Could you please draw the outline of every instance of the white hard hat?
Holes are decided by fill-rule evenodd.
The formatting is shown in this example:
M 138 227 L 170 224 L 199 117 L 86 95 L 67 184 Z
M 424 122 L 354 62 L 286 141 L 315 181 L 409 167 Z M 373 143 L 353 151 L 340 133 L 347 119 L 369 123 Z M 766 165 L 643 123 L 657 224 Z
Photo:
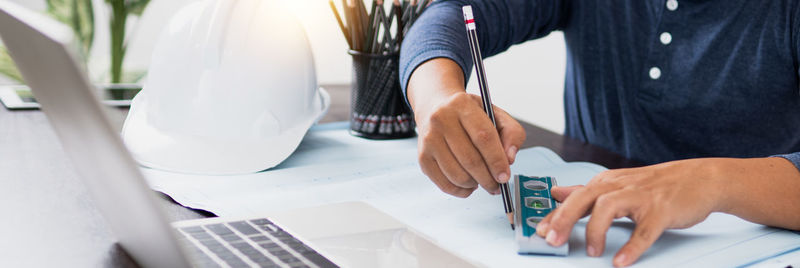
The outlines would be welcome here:
M 178 13 L 166 27 L 155 49 L 147 81 L 142 91 L 134 98 L 122 131 L 123 139 L 136 160 L 148 167 L 178 172 L 200 174 L 239 174 L 261 171 L 278 165 L 296 149 L 308 129 L 327 111 L 330 101 L 328 94 L 317 86 L 312 54 L 302 26 L 275 0 L 207 0 L 189 5 Z

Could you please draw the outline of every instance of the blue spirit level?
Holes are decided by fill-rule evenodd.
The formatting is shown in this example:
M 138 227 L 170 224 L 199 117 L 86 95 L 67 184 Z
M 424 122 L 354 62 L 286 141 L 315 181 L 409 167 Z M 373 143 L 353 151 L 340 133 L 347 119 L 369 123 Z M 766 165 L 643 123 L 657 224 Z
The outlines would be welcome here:
M 519 247 L 518 254 L 530 254 L 553 255 L 566 256 L 568 252 L 568 243 L 558 247 L 553 247 L 547 244 L 544 239 L 536 235 L 536 226 L 545 216 L 556 208 L 558 204 L 551 196 L 551 191 L 552 187 L 557 185 L 555 178 L 549 177 L 530 177 L 522 175 L 515 175 L 514 182 L 515 230 L 515 237 Z

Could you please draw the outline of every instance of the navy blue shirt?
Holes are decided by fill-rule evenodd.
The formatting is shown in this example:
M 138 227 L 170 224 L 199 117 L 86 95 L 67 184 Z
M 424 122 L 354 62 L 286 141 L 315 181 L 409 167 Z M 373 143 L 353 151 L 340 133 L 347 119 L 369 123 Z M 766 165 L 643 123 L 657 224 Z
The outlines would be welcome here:
M 785 0 L 486 0 L 438 0 L 420 17 L 403 42 L 400 61 L 401 83 L 404 91 L 411 73 L 418 65 L 433 58 L 450 58 L 459 64 L 467 78 L 472 65 L 461 9 L 463 5 L 472 4 L 483 56 L 490 56 L 505 51 L 512 45 L 545 36 L 556 30 L 564 31 L 567 51 L 565 90 L 566 135 L 606 148 L 630 158 L 650 164 L 679 159 L 702 157 L 760 157 L 780 154 L 800 167 L 800 136 L 800 94 L 798 64 L 800 49 L 800 1 Z

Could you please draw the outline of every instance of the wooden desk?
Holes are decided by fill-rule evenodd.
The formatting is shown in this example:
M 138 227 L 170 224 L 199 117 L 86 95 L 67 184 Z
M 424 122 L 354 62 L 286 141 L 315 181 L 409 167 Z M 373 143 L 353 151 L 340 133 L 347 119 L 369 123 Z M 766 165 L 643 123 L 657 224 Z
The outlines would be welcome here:
M 0 221 L 0 267 L 63 267 L 134 266 L 133 262 L 115 244 L 115 239 L 65 155 L 58 140 L 41 111 L 10 111 L 0 107 L 0 210 L 5 216 Z M 635 163 L 603 149 L 568 138 L 529 124 L 523 124 L 527 132 L 527 140 L 524 147 L 544 146 L 552 149 L 567 161 L 590 161 L 612 168 L 634 166 Z M 332 107 L 322 122 L 343 121 L 348 119 L 349 105 L 349 86 L 327 86 L 332 99 Z M 213 216 L 179 206 L 165 196 L 158 202 L 167 212 L 169 218 L 173 221 Z M 113 122 L 120 130 L 127 109 L 113 109 L 110 114 Z

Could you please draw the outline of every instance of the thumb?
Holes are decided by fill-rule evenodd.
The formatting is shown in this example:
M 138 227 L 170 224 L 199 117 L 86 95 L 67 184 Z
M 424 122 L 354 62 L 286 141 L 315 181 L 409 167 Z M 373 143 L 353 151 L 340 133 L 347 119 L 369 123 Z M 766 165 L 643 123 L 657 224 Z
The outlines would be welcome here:
M 495 119 L 496 121 L 498 131 L 500 135 L 500 139 L 506 154 L 508 158 L 509 164 L 513 164 L 515 160 L 517 152 L 524 142 L 526 138 L 526 132 L 520 124 L 504 110 L 498 107 L 494 106 Z
M 562 187 L 556 186 L 551 189 L 551 194 L 553 198 L 560 202 L 564 202 L 567 197 L 573 192 L 578 189 L 579 189 L 585 186 L 582 185 L 576 185 L 572 186 L 564 186 Z

